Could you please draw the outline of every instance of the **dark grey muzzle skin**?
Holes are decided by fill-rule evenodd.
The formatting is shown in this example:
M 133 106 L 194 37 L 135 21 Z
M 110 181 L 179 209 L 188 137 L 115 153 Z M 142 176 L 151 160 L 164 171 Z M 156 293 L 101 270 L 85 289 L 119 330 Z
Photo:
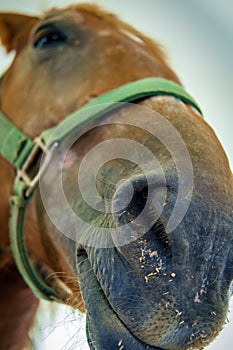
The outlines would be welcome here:
M 173 232 L 166 234 L 164 226 L 171 214 L 172 206 L 166 205 L 165 209 L 157 222 L 144 235 L 125 245 L 110 248 L 78 247 L 77 267 L 80 284 L 87 311 L 87 333 L 90 346 L 93 350 L 122 349 L 161 349 L 172 350 L 197 349 L 207 345 L 219 332 L 224 325 L 232 292 L 231 282 L 233 278 L 233 258 L 232 203 L 229 197 L 220 200 L 213 192 L 206 189 L 206 184 L 195 186 L 189 208 L 183 220 Z M 146 183 L 143 187 L 144 178 L 139 183 L 137 178 L 138 189 L 134 185 L 135 193 L 130 204 L 125 211 L 114 215 L 113 221 L 121 227 L 128 221 L 128 217 L 136 216 L 142 208 L 146 190 Z M 174 203 L 176 195 L 176 180 L 172 179 L 167 183 L 168 189 L 168 203 Z M 133 177 L 130 182 L 135 183 Z

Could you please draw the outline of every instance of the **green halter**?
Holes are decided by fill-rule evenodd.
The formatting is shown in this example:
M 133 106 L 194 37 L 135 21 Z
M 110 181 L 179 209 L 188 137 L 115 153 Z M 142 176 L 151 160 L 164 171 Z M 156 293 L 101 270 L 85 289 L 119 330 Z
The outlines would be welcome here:
M 30 260 L 25 242 L 24 229 L 24 219 L 27 206 L 31 198 L 38 183 L 39 177 L 39 172 L 31 179 L 29 175 L 31 169 L 39 155 L 45 153 L 50 150 L 73 131 L 94 120 L 117 107 L 116 102 L 132 102 L 142 98 L 159 95 L 167 95 L 172 96 L 192 106 L 201 114 L 202 113 L 198 105 L 192 97 L 179 85 L 173 82 L 159 78 L 148 78 L 127 84 L 101 96 L 81 108 L 65 119 L 65 125 L 60 134 L 56 133 L 56 138 L 50 139 L 55 128 L 49 129 L 45 131 L 37 138 L 33 140 L 26 135 L 11 122 L 7 117 L 0 113 L 0 152 L 17 170 L 17 176 L 14 185 L 14 193 L 11 199 L 10 234 L 12 251 L 17 266 L 25 281 L 37 296 L 49 300 L 56 300 L 61 302 L 65 302 L 65 298 L 56 290 L 50 286 L 44 280 Z M 49 166 L 49 159 L 46 163 L 41 166 Z M 95 106 L 96 108 L 89 108 Z

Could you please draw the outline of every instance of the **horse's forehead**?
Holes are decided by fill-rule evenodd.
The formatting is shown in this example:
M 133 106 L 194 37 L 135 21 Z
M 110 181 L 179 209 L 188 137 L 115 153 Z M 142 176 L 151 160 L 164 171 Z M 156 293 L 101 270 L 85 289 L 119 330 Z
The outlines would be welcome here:
M 85 11 L 87 10 L 80 8 L 79 10 L 78 6 L 72 6 L 61 9 L 54 8 L 48 11 L 41 17 L 41 21 L 50 21 L 57 20 L 55 21 L 64 20 L 73 21 L 73 23 L 81 24 L 82 23 L 87 23 L 91 25 L 93 19 L 96 24 L 96 20 L 100 25 L 100 23 L 105 26 L 110 24 L 111 20 L 110 22 L 106 15 L 106 17 L 102 16 L 100 16 L 93 10 L 89 11 Z
M 85 14 L 78 10 L 73 7 L 68 7 L 64 9 L 53 9 L 46 12 L 45 13 L 41 18 L 42 21 L 45 21 L 57 19 L 57 20 L 61 19 L 69 19 L 73 18 L 74 19 L 78 22 L 80 22 L 80 23 L 84 21 Z

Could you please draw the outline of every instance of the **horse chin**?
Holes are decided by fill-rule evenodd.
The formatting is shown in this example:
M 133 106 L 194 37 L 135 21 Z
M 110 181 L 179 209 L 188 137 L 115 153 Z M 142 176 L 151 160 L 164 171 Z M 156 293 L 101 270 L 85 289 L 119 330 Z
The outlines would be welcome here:
M 121 320 L 111 306 L 100 285 L 96 277 L 86 254 L 84 252 L 78 259 L 78 269 L 82 293 L 85 303 L 87 318 L 86 330 L 87 332 L 87 339 L 91 350 L 107 350 L 111 349 L 144 350 L 146 349 L 151 350 L 167 350 L 163 348 L 149 345 L 144 343 L 135 337 Z

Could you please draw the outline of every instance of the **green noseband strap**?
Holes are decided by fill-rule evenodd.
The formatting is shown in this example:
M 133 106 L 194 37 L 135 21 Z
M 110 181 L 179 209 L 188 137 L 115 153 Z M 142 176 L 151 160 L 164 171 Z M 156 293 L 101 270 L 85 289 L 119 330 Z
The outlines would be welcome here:
M 179 85 L 173 82 L 160 78 L 147 78 L 127 84 L 99 97 L 86 105 L 76 112 L 66 118 L 67 129 L 61 137 L 63 138 L 78 126 L 76 125 L 81 123 L 76 116 L 78 112 L 91 107 L 103 104 L 111 104 L 113 105 L 118 102 L 132 102 L 139 99 L 159 95 L 167 95 L 172 96 L 180 100 L 193 106 L 201 115 L 202 113 L 196 101 Z M 28 156 L 35 145 L 34 141 L 27 136 L 6 117 L 0 112 L 0 153 L 12 163 L 17 169 L 21 169 L 26 161 Z M 44 140 L 48 140 L 49 137 L 54 130 L 54 128 L 44 132 L 43 135 Z M 105 113 L 105 106 L 103 106 L 103 113 Z M 83 123 L 87 122 L 86 118 Z
M 172 96 L 192 106 L 202 115 L 201 111 L 195 100 L 179 85 L 173 82 L 159 78 L 148 78 L 127 84 L 97 98 L 66 118 L 63 122 L 65 126 L 59 134 L 56 132 L 56 139 L 50 138 L 56 128 L 51 129 L 44 131 L 40 137 L 32 140 L 19 129 L 6 117 L 0 113 L 0 152 L 9 162 L 13 164 L 18 171 L 14 186 L 14 193 L 11 199 L 10 233 L 12 250 L 18 269 L 29 286 L 38 297 L 50 300 L 56 300 L 62 302 L 66 302 L 66 296 L 61 296 L 60 291 L 53 288 L 41 276 L 31 261 L 25 244 L 24 225 L 25 212 L 28 204 L 33 194 L 38 182 L 38 174 L 32 179 L 28 176 L 28 172 L 38 156 L 38 152 L 42 153 L 46 150 L 50 149 L 56 143 L 58 143 L 76 129 L 114 109 L 117 108 L 117 102 L 132 102 L 147 97 L 159 95 L 167 95 Z M 90 108 L 95 106 L 96 108 Z

